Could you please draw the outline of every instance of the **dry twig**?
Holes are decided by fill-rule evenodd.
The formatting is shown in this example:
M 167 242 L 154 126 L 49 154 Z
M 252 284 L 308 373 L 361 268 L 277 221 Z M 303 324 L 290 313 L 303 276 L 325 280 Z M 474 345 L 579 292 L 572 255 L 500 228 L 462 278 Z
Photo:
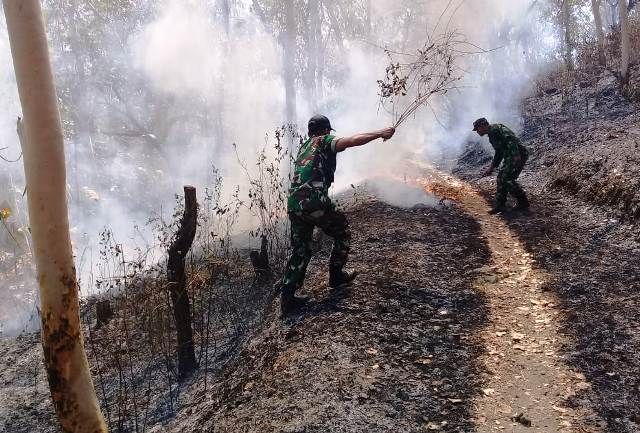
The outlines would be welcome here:
M 465 72 L 461 65 L 461 59 L 470 54 L 483 53 L 487 51 L 468 41 L 463 34 L 447 28 L 440 35 L 429 37 L 427 42 L 413 53 L 406 53 L 384 49 L 391 63 L 386 67 L 386 75 L 384 79 L 378 80 L 380 101 L 382 106 L 394 116 L 394 127 L 398 127 L 416 112 L 421 107 L 429 104 L 431 98 L 435 95 L 443 95 L 452 90 L 460 88 L 458 84 L 464 76 Z M 404 102 L 408 98 L 409 102 Z

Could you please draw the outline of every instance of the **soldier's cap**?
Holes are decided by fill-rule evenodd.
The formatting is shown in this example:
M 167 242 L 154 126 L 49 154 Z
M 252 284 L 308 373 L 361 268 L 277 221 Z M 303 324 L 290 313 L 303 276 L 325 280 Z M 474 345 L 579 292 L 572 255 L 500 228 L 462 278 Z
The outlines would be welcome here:
M 489 123 L 487 119 L 483 117 L 476 120 L 473 124 L 473 131 L 477 131 L 479 127 L 484 126 L 489 126 Z
M 313 115 L 308 122 L 308 130 L 312 132 L 319 132 L 325 130 L 333 130 L 330 121 L 326 116 L 322 115 Z

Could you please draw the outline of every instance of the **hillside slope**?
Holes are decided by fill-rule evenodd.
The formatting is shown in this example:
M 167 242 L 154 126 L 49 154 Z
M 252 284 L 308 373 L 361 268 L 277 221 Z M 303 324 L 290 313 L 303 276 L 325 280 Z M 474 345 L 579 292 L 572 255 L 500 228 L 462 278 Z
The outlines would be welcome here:
M 572 432 L 636 431 L 634 388 L 626 387 L 639 363 L 619 367 L 616 374 L 625 386 L 616 390 L 591 374 L 600 360 L 589 362 L 593 352 L 579 352 L 584 315 L 573 325 L 577 312 L 559 289 L 564 271 L 544 261 L 547 252 L 534 249 L 522 228 L 549 216 L 546 212 L 504 220 L 486 215 L 487 205 L 475 187 L 435 173 L 416 181 L 448 198 L 440 208 L 399 210 L 368 198 L 349 211 L 355 235 L 352 265 L 363 274 L 349 293 L 331 294 L 325 290 L 323 256 L 314 261 L 306 290 L 317 301 L 312 308 L 292 323 L 281 323 L 274 314 L 216 386 L 206 393 L 193 390 L 193 405 L 161 431 L 268 432 L 383 432 L 528 430 L 528 422 L 543 432 Z M 611 401 L 629 412 L 622 420 L 611 413 Z M 609 256 L 607 266 L 615 266 L 617 256 Z M 582 269 L 572 277 L 590 278 Z M 579 233 L 570 233 L 567 242 Z M 600 341 L 611 346 L 616 341 Z M 598 256 L 584 251 L 592 259 Z
M 315 261 L 305 290 L 317 300 L 316 305 L 293 324 L 281 324 L 274 315 L 210 395 L 195 394 L 199 402 L 170 425 L 170 431 L 277 432 L 501 431 L 527 431 L 527 423 L 543 432 L 640 432 L 640 330 L 638 265 L 640 261 L 640 230 L 632 221 L 638 217 L 637 147 L 640 130 L 637 105 L 620 94 L 612 75 L 604 72 L 561 90 L 550 88 L 524 102 L 524 139 L 533 156 L 521 179 L 533 198 L 532 212 L 495 219 L 484 216 L 488 204 L 476 198 L 481 193 L 489 202 L 494 192 L 494 179 L 478 179 L 476 174 L 488 156 L 474 147 L 462 156 L 457 174 L 471 183 L 466 185 L 444 175 L 439 186 L 425 185 L 450 199 L 440 208 L 401 210 L 370 199 L 349 212 L 355 235 L 352 264 L 363 273 L 351 292 L 337 297 L 326 292 L 322 256 Z
M 625 219 L 635 220 L 640 217 L 640 103 L 631 100 L 621 93 L 615 76 L 609 71 L 587 73 L 555 93 L 549 94 L 555 87 L 547 87 L 547 92 L 530 98 L 524 102 L 524 125 L 523 138 L 534 150 L 531 165 L 540 169 L 541 176 L 548 176 L 549 186 L 562 188 L 588 202 L 606 206 Z M 636 67 L 632 72 L 633 81 L 640 87 L 640 67 Z
M 634 433 L 640 431 L 640 254 L 638 155 L 636 148 L 640 139 L 639 107 L 619 94 L 611 77 L 604 72 L 562 90 L 549 86 L 525 102 L 523 139 L 531 151 L 531 159 L 521 178 L 532 199 L 532 211 L 498 217 L 486 215 L 495 187 L 493 178 L 477 179 L 477 173 L 490 156 L 479 146 L 472 146 L 461 155 L 455 178 L 412 162 L 403 168 L 406 181 L 438 195 L 440 205 L 405 209 L 389 206 L 364 190 L 346 209 L 354 235 L 350 265 L 362 273 L 350 291 L 332 292 L 326 288 L 326 263 L 331 243 L 326 241 L 312 262 L 304 291 L 315 300 L 307 312 L 285 323 L 278 316 L 278 303 L 271 305 L 261 325 L 229 352 L 222 368 L 206 382 L 196 379 L 181 386 L 178 411 L 144 430 L 158 432 L 470 432 L 509 431 Z M 55 431 L 35 335 L 2 341 L 0 355 L 2 398 L 0 432 Z
M 466 430 L 472 425 L 470 404 L 479 387 L 477 356 L 481 350 L 472 337 L 485 318 L 485 300 L 472 290 L 473 270 L 482 267 L 488 259 L 486 247 L 478 235 L 478 224 L 454 207 L 404 210 L 394 208 L 368 198 L 349 211 L 354 235 L 352 266 L 362 272 L 352 291 L 333 294 L 326 289 L 326 249 L 312 264 L 305 291 L 315 299 L 307 313 L 292 321 L 282 323 L 275 312 L 220 383 L 206 397 L 195 392 L 194 401 L 206 401 L 184 412 L 168 431 L 263 432 L 325 432 L 423 431 L 429 425 Z

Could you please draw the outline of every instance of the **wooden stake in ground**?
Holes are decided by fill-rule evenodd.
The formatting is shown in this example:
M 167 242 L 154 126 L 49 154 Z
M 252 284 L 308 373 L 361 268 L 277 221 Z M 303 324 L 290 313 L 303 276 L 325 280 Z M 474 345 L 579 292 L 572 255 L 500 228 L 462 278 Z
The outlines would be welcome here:
M 273 275 L 273 273 L 269 263 L 268 250 L 268 241 L 267 237 L 263 235 L 261 239 L 261 247 L 260 251 L 253 251 L 250 253 L 250 257 L 254 270 L 256 274 L 256 281 L 259 283 L 266 283 L 270 281 Z
M 197 367 L 194 348 L 190 306 L 189 298 L 186 286 L 185 259 L 195 237 L 197 222 L 197 208 L 196 189 L 192 186 L 184 186 L 185 204 L 184 212 L 179 229 L 168 251 L 167 273 L 176 326 L 178 350 L 178 366 L 180 377 L 184 378 L 190 375 Z
M 65 191 L 66 179 L 63 136 L 50 64 L 46 36 L 39 0 L 3 0 L 13 60 L 24 118 L 24 141 L 23 148 L 25 173 L 28 190 L 29 217 L 39 284 L 43 350 L 51 394 L 58 419 L 64 432 L 83 433 L 101 433 L 107 430 L 95 393 L 84 349 L 80 325 L 77 283 L 71 248 Z

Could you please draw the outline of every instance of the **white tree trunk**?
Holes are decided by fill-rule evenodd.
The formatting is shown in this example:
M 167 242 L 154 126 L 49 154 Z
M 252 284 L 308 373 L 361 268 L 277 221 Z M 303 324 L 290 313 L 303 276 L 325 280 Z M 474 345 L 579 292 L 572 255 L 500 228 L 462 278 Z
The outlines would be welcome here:
M 621 48 L 621 58 L 620 77 L 623 84 L 628 83 L 629 77 L 630 53 L 630 39 L 629 34 L 628 13 L 627 0 L 619 0 L 619 14 L 620 26 Z
M 63 431 L 77 433 L 102 433 L 107 431 L 95 393 L 84 349 L 80 326 L 77 284 L 70 241 L 65 190 L 65 166 L 63 137 L 48 52 L 47 42 L 39 0 L 3 0 L 12 54 L 24 119 L 24 162 L 28 193 L 28 207 L 40 292 L 43 349 L 53 403 Z
M 594 18 L 595 30 L 597 42 L 598 50 L 598 61 L 601 66 L 606 66 L 606 58 L 604 36 L 602 17 L 600 8 L 601 4 L 601 0 L 591 0 L 592 7 L 592 11 Z

